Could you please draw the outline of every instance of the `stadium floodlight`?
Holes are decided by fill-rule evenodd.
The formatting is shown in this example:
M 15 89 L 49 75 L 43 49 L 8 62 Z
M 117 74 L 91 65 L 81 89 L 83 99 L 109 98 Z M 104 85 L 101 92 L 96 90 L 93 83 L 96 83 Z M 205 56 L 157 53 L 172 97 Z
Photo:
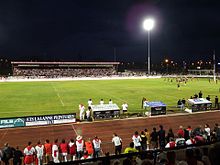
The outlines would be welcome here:
M 144 19 L 143 25 L 144 31 L 145 29 L 148 33 L 148 77 L 150 74 L 150 32 L 154 27 L 155 23 L 153 19 L 149 18 L 145 20 Z

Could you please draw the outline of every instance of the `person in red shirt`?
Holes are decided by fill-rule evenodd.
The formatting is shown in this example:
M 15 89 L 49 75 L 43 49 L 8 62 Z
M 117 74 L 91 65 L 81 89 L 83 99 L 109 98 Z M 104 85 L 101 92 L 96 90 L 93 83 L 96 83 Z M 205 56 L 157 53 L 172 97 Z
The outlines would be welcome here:
M 72 161 L 76 159 L 76 145 L 74 141 L 74 139 L 70 139 L 70 141 L 68 145 L 70 157 L 71 162 Z
M 182 126 L 180 126 L 178 131 L 177 132 L 178 137 L 180 138 L 184 138 L 184 131 Z
M 51 160 L 52 152 L 52 145 L 47 138 L 44 145 L 45 158 L 46 160 L 45 161 L 47 165 Z
M 88 154 L 88 155 L 92 157 L 94 152 L 93 145 L 90 139 L 88 139 L 85 143 L 86 150 Z
M 68 145 L 65 141 L 65 139 L 62 139 L 62 143 L 61 141 L 59 148 L 60 146 L 61 160 L 63 162 L 67 162 L 67 157 L 68 149 Z

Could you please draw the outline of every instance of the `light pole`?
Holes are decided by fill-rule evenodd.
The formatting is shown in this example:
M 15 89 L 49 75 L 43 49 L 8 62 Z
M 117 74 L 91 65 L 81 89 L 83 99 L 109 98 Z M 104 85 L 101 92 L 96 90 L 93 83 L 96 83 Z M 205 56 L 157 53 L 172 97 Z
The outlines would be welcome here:
M 143 28 L 148 32 L 148 76 L 149 76 L 151 72 L 150 69 L 150 32 L 153 28 L 155 23 L 153 19 L 147 18 L 149 19 L 144 20 L 143 24 Z

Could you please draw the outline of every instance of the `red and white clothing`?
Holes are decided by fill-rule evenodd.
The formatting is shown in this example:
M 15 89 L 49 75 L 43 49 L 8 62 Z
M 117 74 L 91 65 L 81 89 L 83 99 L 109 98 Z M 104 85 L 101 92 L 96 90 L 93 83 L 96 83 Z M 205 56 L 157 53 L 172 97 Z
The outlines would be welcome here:
M 138 135 L 133 135 L 132 138 L 134 145 L 134 147 L 140 147 L 141 145 L 141 137 Z
M 70 141 L 68 145 L 69 149 L 69 153 L 71 157 L 72 155 L 72 160 L 75 160 L 76 154 L 76 147 L 75 143 L 71 142 Z
M 186 141 L 186 145 L 189 145 L 196 144 L 196 143 L 195 139 L 191 138 Z
M 175 141 L 170 141 L 170 142 L 166 144 L 165 148 L 169 148 L 172 149 L 176 147 L 176 145 Z
M 24 164 L 27 165 L 33 165 L 34 163 L 34 157 L 35 151 L 34 147 L 30 146 L 27 146 L 24 150 L 24 157 L 25 155 L 24 160 Z
M 52 155 L 54 163 L 59 163 L 60 162 L 59 159 L 59 151 L 58 146 L 55 142 L 52 146 Z
M 60 143 L 60 150 L 61 154 L 60 152 L 61 156 L 65 157 L 64 158 L 64 161 L 67 162 L 67 158 L 68 148 L 68 144 L 66 143 Z
M 44 150 L 44 145 L 40 144 L 39 144 L 36 146 L 35 147 L 37 157 L 36 164 L 41 165 L 43 160 Z
M 76 140 L 76 148 L 77 152 L 83 152 L 84 142 L 84 140 L 80 139 L 81 140 Z

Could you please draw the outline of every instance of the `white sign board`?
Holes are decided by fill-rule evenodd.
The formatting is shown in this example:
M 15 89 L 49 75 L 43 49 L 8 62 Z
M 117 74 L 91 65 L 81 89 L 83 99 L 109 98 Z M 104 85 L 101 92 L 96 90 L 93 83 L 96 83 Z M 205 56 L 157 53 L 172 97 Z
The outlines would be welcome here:
M 118 104 L 105 104 L 101 105 L 91 105 L 91 108 L 93 112 L 98 111 L 106 111 L 117 110 L 121 109 L 116 105 Z

